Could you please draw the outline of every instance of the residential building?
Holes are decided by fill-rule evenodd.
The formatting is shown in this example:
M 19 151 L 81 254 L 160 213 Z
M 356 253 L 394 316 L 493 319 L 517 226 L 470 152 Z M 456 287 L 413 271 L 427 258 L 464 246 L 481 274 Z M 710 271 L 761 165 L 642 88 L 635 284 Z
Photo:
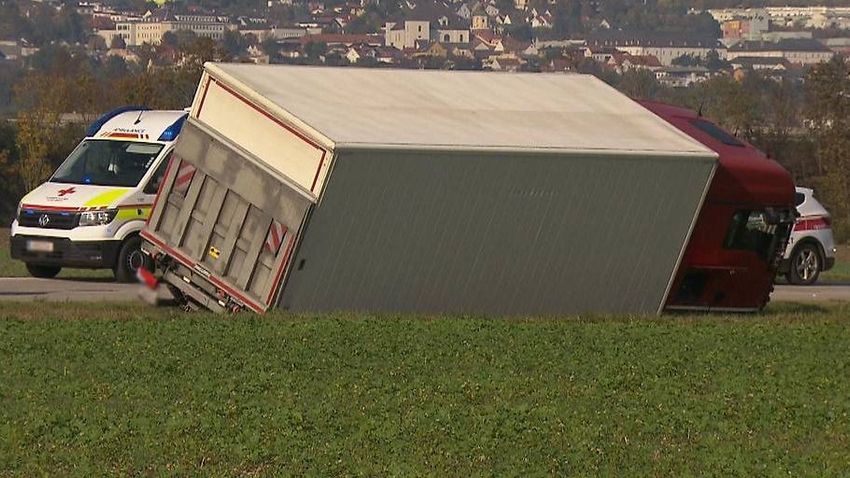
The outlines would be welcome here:
M 360 34 L 319 34 L 315 35 L 305 35 L 299 39 L 302 47 L 310 43 L 323 43 L 330 48 L 337 47 L 344 47 L 346 55 L 349 48 L 355 45 L 362 46 L 377 47 L 383 45 L 383 39 L 380 35 Z
M 667 66 L 655 72 L 656 78 L 660 84 L 671 87 L 678 88 L 688 87 L 695 84 L 700 83 L 706 80 L 711 76 L 711 72 L 706 67 L 691 67 Z
M 749 69 L 756 70 L 785 71 L 789 69 L 790 65 L 787 59 L 780 57 L 756 57 L 738 56 L 731 60 L 730 63 L 733 69 Z
M 622 74 L 628 71 L 635 70 L 639 70 L 658 71 L 663 69 L 663 66 L 657 58 L 651 55 L 632 55 L 628 53 L 618 53 L 613 54 L 608 60 L 607 65 L 618 73 Z
M 153 15 L 146 18 L 115 22 L 115 30 L 101 30 L 97 33 L 110 45 L 114 36 L 120 36 L 127 46 L 139 46 L 145 43 L 154 44 L 160 44 L 164 33 L 184 30 L 191 31 L 199 37 L 205 37 L 221 41 L 227 28 L 226 24 L 214 16 L 202 15 L 166 15 Z
M 835 53 L 820 42 L 812 39 L 784 39 L 777 42 L 745 41 L 729 47 L 726 59 L 733 60 L 740 56 L 753 57 L 779 57 L 787 59 L 789 63 L 801 64 L 805 65 L 814 64 L 830 60 Z
M 309 34 L 318 34 L 322 32 L 317 29 L 311 31 L 310 29 L 297 27 L 270 27 L 272 28 L 250 29 L 241 29 L 240 27 L 239 33 L 243 35 L 252 34 L 261 41 L 268 39 L 280 40 L 292 38 L 299 38 Z
M 415 48 L 417 41 L 429 41 L 431 36 L 430 25 L 430 21 L 403 21 L 398 23 L 392 22 L 385 23 L 385 45 L 401 49 Z
M 477 14 L 472 16 L 472 24 L 471 28 L 474 30 L 485 30 L 490 28 L 490 18 L 485 14 Z
M 384 27 L 386 45 L 399 49 L 412 49 L 423 43 L 434 41 L 455 44 L 465 44 L 471 41 L 469 23 L 453 10 L 442 4 L 422 2 L 406 12 L 403 19 L 386 23 Z
M 746 8 L 711 9 L 707 11 L 721 24 L 727 21 L 744 18 L 752 18 L 765 13 L 768 21 L 775 25 L 786 27 L 800 26 L 807 25 L 814 28 L 825 28 L 837 22 L 841 24 L 841 19 L 850 19 L 850 7 L 812 6 L 814 7 L 768 7 L 756 9 Z
M 651 55 L 655 57 L 665 66 L 672 65 L 673 60 L 685 55 L 701 58 L 705 58 L 711 51 L 716 51 L 720 58 L 726 58 L 726 47 L 716 39 L 681 35 L 674 35 L 645 32 L 628 32 L 604 30 L 591 35 L 586 41 L 588 47 L 610 47 L 636 56 Z
M 721 24 L 724 45 L 730 45 L 742 40 L 756 40 L 761 39 L 761 35 L 769 29 L 766 13 L 763 21 L 758 21 L 755 19 L 735 19 L 726 21 Z
M 850 37 L 838 37 L 836 38 L 831 38 L 821 39 L 822 43 L 833 51 L 842 54 L 846 56 L 850 54 Z

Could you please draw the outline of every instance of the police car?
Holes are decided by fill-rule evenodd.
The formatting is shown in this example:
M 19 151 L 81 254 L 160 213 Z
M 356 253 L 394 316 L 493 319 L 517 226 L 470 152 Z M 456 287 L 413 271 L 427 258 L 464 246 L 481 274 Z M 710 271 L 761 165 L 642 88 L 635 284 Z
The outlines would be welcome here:
M 141 253 L 139 233 L 149 214 L 176 140 L 188 113 L 184 111 L 156 111 L 135 107 L 124 107 L 103 115 L 89 127 L 84 138 L 49 179 L 22 198 L 11 231 L 11 258 L 23 261 L 32 277 L 53 278 L 64 268 L 112 268 L 117 280 L 126 282 L 134 280 L 137 269 L 145 265 L 146 257 Z

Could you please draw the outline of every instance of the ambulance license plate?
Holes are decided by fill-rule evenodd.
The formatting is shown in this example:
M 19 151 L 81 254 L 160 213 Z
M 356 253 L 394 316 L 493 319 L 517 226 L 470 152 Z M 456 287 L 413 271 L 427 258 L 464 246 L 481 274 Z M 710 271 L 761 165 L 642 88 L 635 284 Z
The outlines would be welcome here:
M 53 252 L 54 248 L 53 242 L 49 241 L 28 240 L 27 243 L 27 250 L 33 252 Z

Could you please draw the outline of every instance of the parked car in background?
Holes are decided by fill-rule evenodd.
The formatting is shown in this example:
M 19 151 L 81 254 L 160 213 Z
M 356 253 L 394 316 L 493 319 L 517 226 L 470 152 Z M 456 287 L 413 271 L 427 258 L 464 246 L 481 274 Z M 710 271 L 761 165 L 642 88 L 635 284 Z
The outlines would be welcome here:
M 813 190 L 808 188 L 796 187 L 796 206 L 800 215 L 794 226 L 780 266 L 780 270 L 792 284 L 803 285 L 813 284 L 818 278 L 821 272 L 832 268 L 835 262 L 835 249 L 830 214 L 813 195 Z

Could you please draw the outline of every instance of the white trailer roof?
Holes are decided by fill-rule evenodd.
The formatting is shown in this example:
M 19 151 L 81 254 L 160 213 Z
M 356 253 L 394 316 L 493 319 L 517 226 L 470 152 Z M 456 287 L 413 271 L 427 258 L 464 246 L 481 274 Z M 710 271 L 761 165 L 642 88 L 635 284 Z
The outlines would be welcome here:
M 506 150 L 551 150 L 712 157 L 717 155 L 665 122 L 654 114 L 593 76 L 572 74 L 507 73 L 344 68 L 216 63 L 209 63 L 205 66 L 211 74 L 275 113 L 283 114 L 298 127 L 333 144 L 335 148 L 372 148 Z

